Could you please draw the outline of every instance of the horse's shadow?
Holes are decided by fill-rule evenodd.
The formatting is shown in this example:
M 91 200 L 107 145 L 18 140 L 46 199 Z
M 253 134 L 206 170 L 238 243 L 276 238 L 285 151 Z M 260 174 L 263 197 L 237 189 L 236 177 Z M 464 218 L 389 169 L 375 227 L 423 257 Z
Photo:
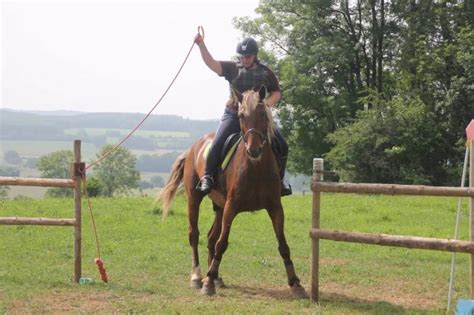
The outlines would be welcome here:
M 279 288 L 257 287 L 253 286 L 233 285 L 228 285 L 228 288 L 240 292 L 243 296 L 257 297 L 257 296 L 274 299 L 283 300 L 295 300 L 292 296 L 289 288 L 285 288 L 277 289 Z
M 433 313 L 433 309 L 427 310 L 413 305 L 413 307 L 407 308 L 403 306 L 384 301 L 375 301 L 346 295 L 338 293 L 327 293 L 321 292 L 320 304 L 310 304 L 308 299 L 308 307 L 321 307 L 324 309 L 325 306 L 336 305 L 338 309 L 346 311 L 350 313 L 355 311 L 367 314 L 405 314 L 414 312 L 418 314 Z M 279 300 L 292 301 L 296 300 L 292 296 L 290 290 L 287 288 L 273 288 L 238 285 L 229 285 L 228 288 L 237 291 L 244 296 L 253 297 L 259 297 Z
M 321 305 L 326 305 L 330 304 L 335 305 L 342 309 L 346 309 L 349 311 L 355 311 L 367 314 L 414 314 L 412 313 L 421 314 L 433 314 L 434 310 L 437 314 L 439 310 L 425 309 L 417 305 L 411 305 L 408 307 L 392 303 L 388 301 L 382 300 L 375 301 L 358 297 L 350 296 L 343 294 L 330 292 L 324 293 L 324 290 L 321 295 Z

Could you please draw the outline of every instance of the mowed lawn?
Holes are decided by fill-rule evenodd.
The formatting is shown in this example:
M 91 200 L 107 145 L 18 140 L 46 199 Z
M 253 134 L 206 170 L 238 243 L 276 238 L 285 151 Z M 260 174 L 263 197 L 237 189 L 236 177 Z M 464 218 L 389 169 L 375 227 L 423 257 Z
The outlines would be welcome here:
M 84 200 L 83 215 L 83 276 L 93 278 L 96 282 L 86 285 L 72 283 L 73 269 L 73 229 L 68 227 L 0 226 L 0 314 L 49 313 L 117 313 L 206 314 L 213 313 L 268 314 L 442 314 L 446 306 L 451 253 L 344 243 L 321 240 L 321 305 L 315 305 L 306 300 L 292 300 L 286 281 L 286 276 L 269 219 L 265 211 L 239 214 L 232 228 L 229 247 L 223 258 L 220 271 L 228 288 L 218 289 L 217 295 L 209 298 L 188 287 L 191 268 L 191 251 L 188 244 L 186 206 L 184 197 L 180 195 L 174 205 L 174 212 L 164 223 L 154 206 L 152 198 L 99 198 L 92 201 L 101 247 L 101 257 L 105 264 L 111 281 L 107 284 L 101 283 L 94 261 L 96 250 L 89 214 Z M 371 196 L 361 195 L 323 194 L 321 226 L 325 228 L 355 231 L 446 238 L 453 238 L 457 198 Z M 286 221 L 285 229 L 296 270 L 304 286 L 309 292 L 311 203 L 311 196 L 293 196 L 284 198 Z M 20 199 L 0 202 L 0 216 L 73 217 L 73 199 Z M 458 298 L 469 298 L 469 254 L 457 254 L 454 307 Z M 201 234 L 200 254 L 204 273 L 207 265 L 206 235 L 213 218 L 210 202 L 206 200 L 201 208 L 200 225 Z M 459 238 L 468 240 L 468 223 L 467 200 L 464 200 Z

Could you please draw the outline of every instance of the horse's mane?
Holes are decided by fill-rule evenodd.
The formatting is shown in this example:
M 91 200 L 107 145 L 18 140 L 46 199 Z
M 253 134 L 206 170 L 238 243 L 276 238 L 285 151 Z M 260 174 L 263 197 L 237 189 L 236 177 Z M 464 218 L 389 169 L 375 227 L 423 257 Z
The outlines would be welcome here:
M 254 91 L 250 90 L 242 93 L 242 100 L 241 104 L 239 108 L 239 114 L 243 114 L 246 117 L 250 117 L 255 110 L 257 106 L 260 102 L 259 92 Z M 268 127 L 267 134 L 269 141 L 274 138 L 275 128 L 275 121 L 274 123 L 272 112 L 270 107 L 265 105 L 264 107 L 268 123 Z

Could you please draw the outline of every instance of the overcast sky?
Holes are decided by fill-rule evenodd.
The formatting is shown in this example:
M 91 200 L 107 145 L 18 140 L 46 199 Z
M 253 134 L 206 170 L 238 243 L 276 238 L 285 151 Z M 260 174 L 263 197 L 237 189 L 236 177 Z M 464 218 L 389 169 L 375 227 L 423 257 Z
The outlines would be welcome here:
M 259 0 L 215 0 L 199 1 L 185 0 L 163 1 L 75 1 L 71 0 L 53 1 L 16 1 L 1 1 L 1 107 L 6 108 L 28 110 L 68 110 L 94 112 L 148 112 L 155 104 L 173 78 L 191 46 L 199 24 L 204 26 L 206 44 L 216 60 L 228 60 L 233 56 L 237 41 L 241 38 L 241 33 L 233 28 L 232 17 L 254 15 Z M 201 60 L 198 48 L 195 46 L 188 61 L 176 82 L 156 110 L 154 114 L 174 114 L 193 119 L 220 118 L 228 95 L 227 82 L 210 71 Z

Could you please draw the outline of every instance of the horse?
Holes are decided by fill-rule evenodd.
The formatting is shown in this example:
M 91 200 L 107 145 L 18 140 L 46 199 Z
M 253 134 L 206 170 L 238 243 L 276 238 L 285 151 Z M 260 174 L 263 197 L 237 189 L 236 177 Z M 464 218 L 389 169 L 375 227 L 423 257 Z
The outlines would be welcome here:
M 177 158 L 173 165 L 169 180 L 156 199 L 162 203 L 163 217 L 166 217 L 179 186 L 183 182 L 188 201 L 188 212 L 189 226 L 188 235 L 192 253 L 191 287 L 198 289 L 205 295 L 215 295 L 217 287 L 223 286 L 222 280 L 219 276 L 219 265 L 228 246 L 228 239 L 232 223 L 238 213 L 266 209 L 271 220 L 278 243 L 278 249 L 284 263 L 291 292 L 294 298 L 306 298 L 307 294 L 296 274 L 290 255 L 290 250 L 285 237 L 284 228 L 284 213 L 281 201 L 281 192 L 279 172 L 279 167 L 271 146 L 271 141 L 275 128 L 270 108 L 262 102 L 265 95 L 265 90 L 263 86 L 259 91 L 250 90 L 243 93 L 239 104 L 238 115 L 243 138 L 238 145 L 232 158 L 222 175 L 220 181 L 225 185 L 218 185 L 209 194 L 215 213 L 215 218 L 213 224 L 208 233 L 208 269 L 206 278 L 202 279 L 198 251 L 199 232 L 198 227 L 199 207 L 205 195 L 195 188 L 204 172 L 205 166 L 204 152 L 206 147 L 213 138 L 213 133 L 202 136 L 186 151 Z

